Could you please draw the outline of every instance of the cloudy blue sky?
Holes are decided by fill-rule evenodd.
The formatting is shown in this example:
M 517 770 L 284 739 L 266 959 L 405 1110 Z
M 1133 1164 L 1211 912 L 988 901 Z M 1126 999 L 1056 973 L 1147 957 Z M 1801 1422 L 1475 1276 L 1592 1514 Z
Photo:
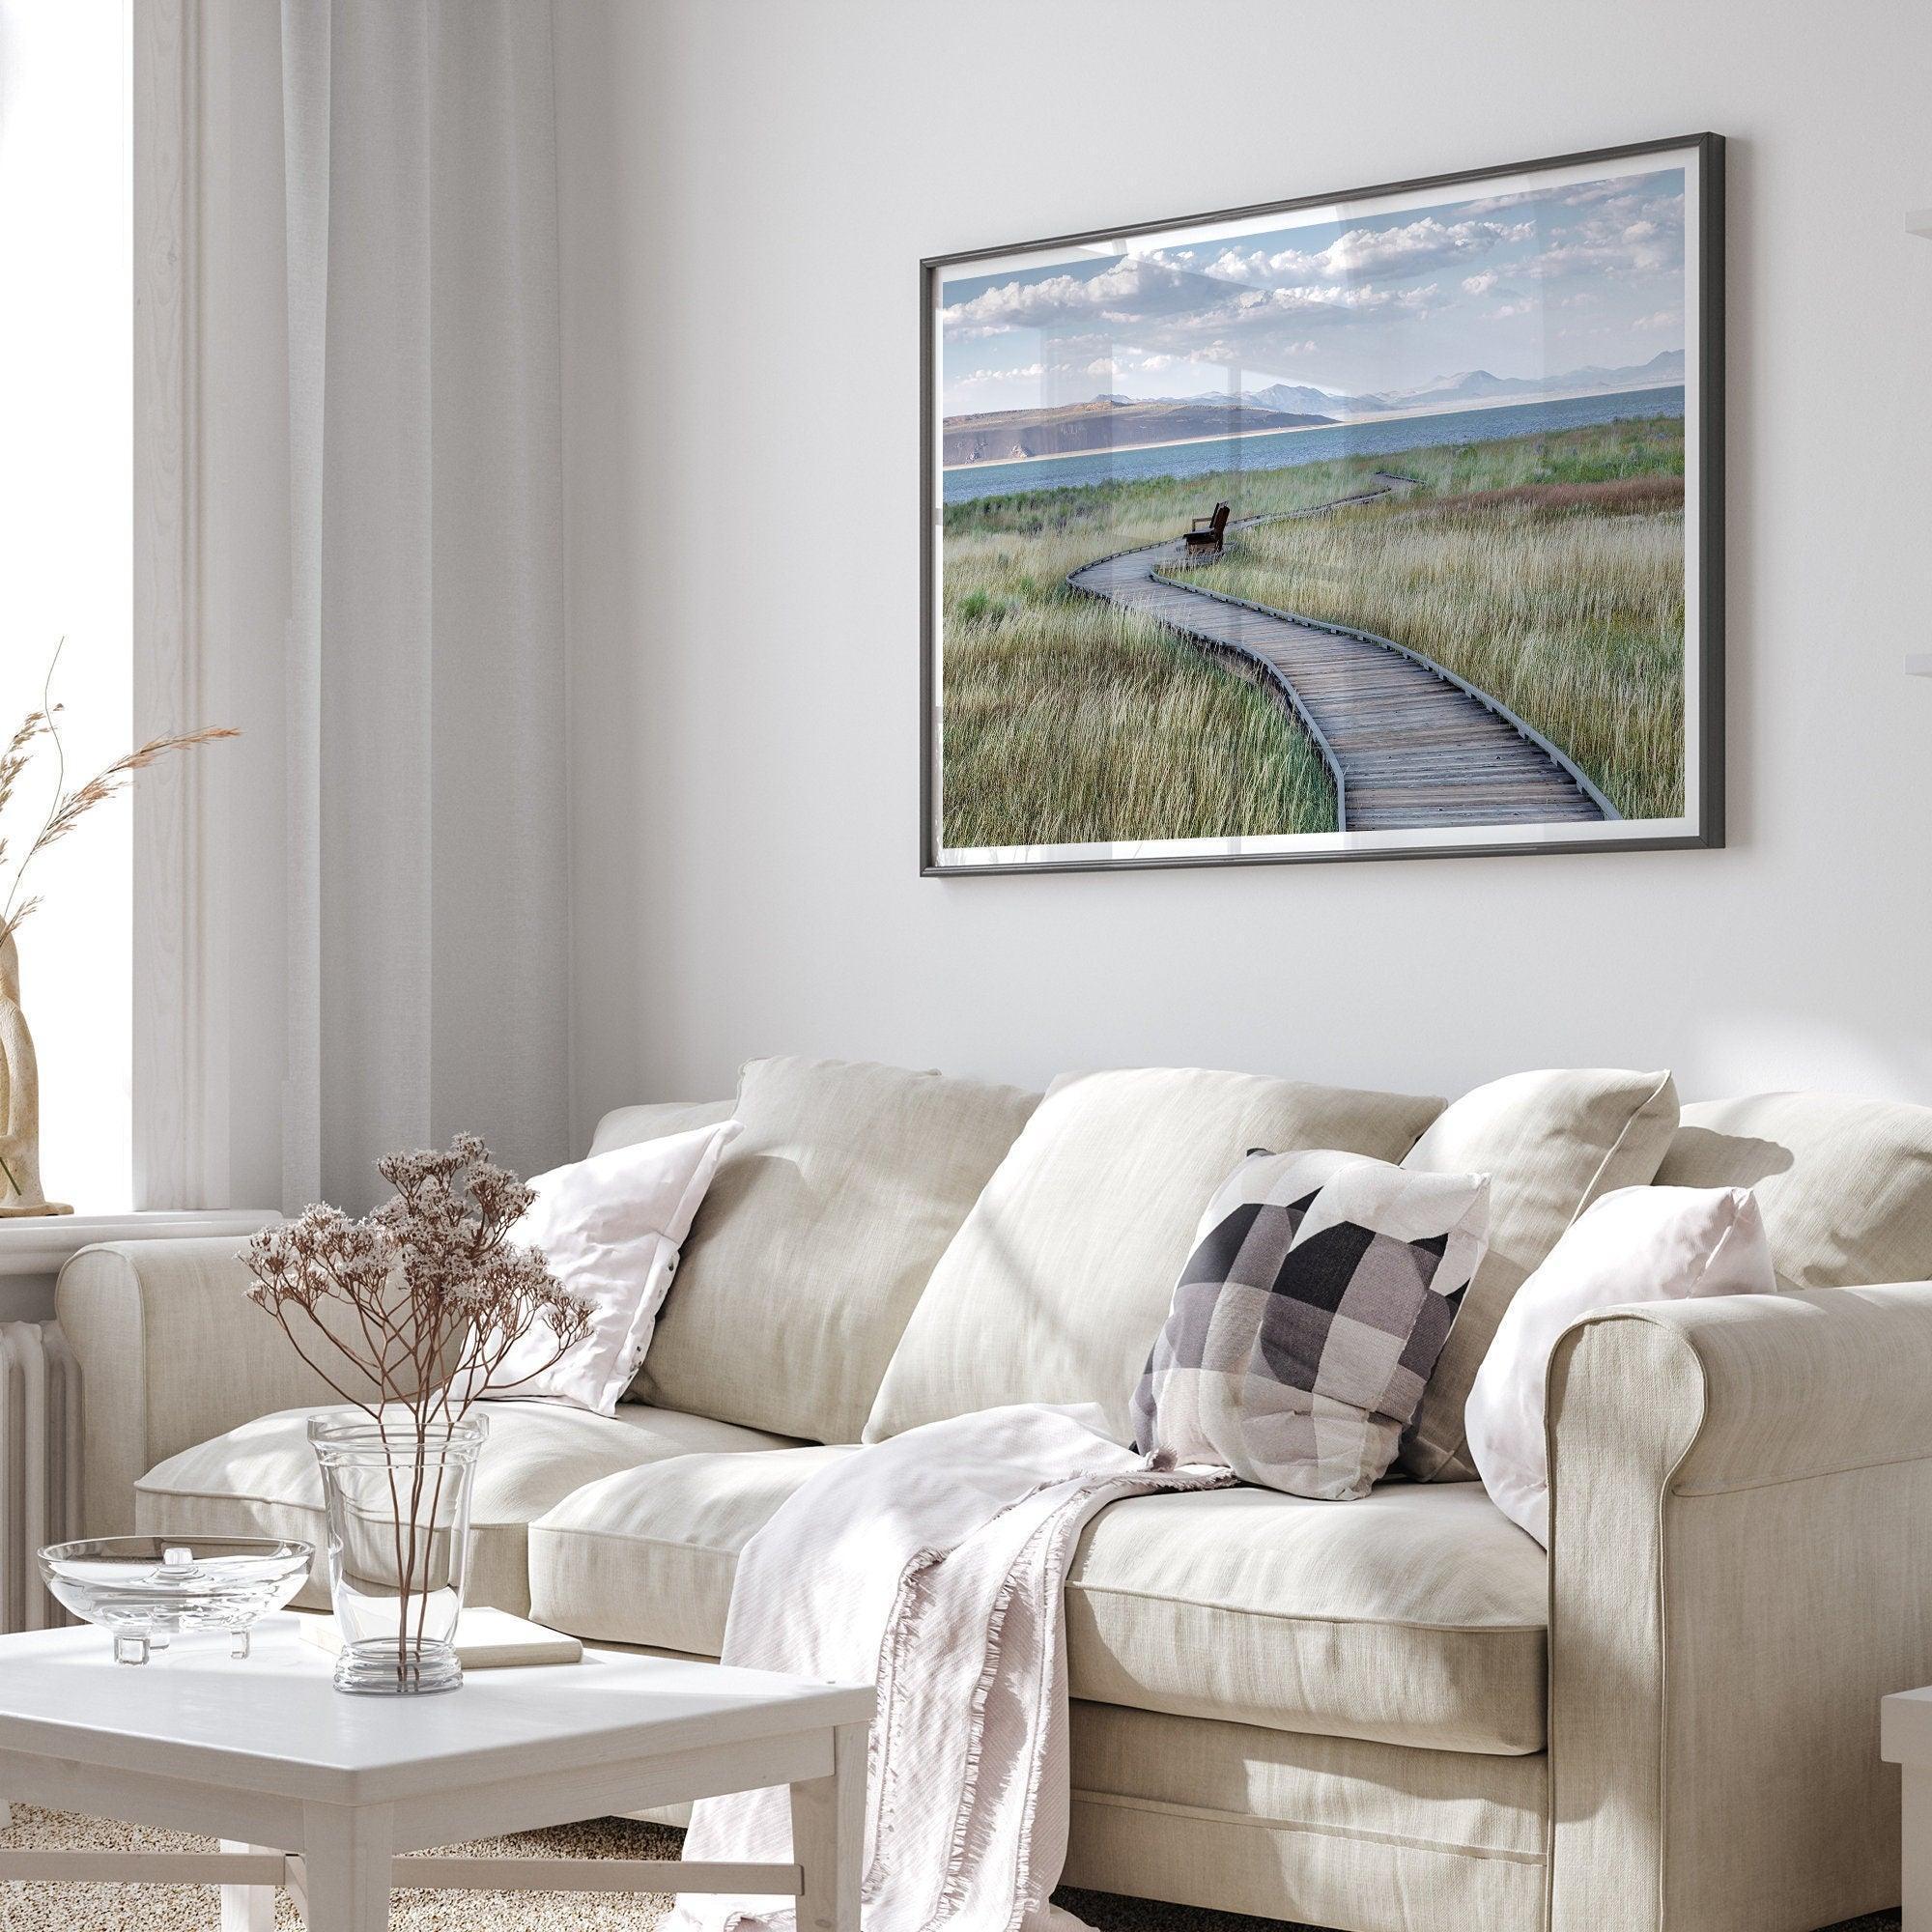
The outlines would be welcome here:
M 1446 202 L 1361 218 L 1281 226 L 1266 233 L 1140 238 L 1129 255 L 1083 256 L 947 279 L 942 287 L 943 411 L 947 415 L 1080 402 L 1106 391 L 1136 396 L 1188 395 L 1288 382 L 1346 392 L 1412 388 L 1470 369 L 1535 379 L 1577 367 L 1638 364 L 1685 345 L 1684 172 L 1674 169 Z

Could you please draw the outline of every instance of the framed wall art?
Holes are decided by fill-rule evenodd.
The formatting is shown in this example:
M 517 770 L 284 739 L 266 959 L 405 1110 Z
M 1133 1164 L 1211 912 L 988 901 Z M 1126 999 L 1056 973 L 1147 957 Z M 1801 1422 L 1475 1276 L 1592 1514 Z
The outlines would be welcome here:
M 1708 134 L 926 260 L 922 266 L 923 547 L 922 865 L 930 873 L 1721 844 L 1722 142 Z

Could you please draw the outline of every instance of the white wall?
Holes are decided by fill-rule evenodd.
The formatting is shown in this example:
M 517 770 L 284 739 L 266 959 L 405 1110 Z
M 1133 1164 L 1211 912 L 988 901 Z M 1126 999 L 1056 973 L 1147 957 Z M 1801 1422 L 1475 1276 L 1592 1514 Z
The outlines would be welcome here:
M 1932 243 L 1905 236 L 1903 211 L 1932 203 L 1932 13 L 1918 0 L 1383 1 L 1369 7 L 1271 0 L 978 0 L 964 7 L 853 0 L 557 0 L 569 617 L 573 668 L 577 1131 L 617 1101 L 724 1092 L 740 1058 L 772 1050 L 879 1058 L 1037 1083 L 1071 1065 L 1184 1061 L 1450 1093 L 1503 1069 L 1556 1062 L 1671 1065 L 1690 1096 L 1778 1085 L 1836 1085 L 1932 1099 L 1926 961 L 1932 836 L 1932 683 L 1901 675 L 1903 650 L 1932 648 Z M 937 881 L 918 877 L 918 259 L 923 255 L 1711 128 L 1730 136 L 1730 846 L 1719 852 L 1403 862 Z

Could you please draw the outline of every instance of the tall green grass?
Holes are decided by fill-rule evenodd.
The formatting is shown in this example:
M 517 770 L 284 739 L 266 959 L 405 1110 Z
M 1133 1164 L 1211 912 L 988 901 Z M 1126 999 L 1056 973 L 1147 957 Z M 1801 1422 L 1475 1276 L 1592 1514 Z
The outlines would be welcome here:
M 1065 589 L 1064 576 L 1085 560 L 1081 545 L 1018 547 L 983 534 L 949 551 L 942 772 L 945 843 L 954 847 L 1267 835 L 1333 829 L 1336 810 L 1327 767 L 1277 697 L 1222 669 L 1148 620 Z M 1044 577 L 1034 574 L 1043 549 L 1052 551 Z
M 1378 468 L 1416 479 L 1407 497 L 1234 533 L 1229 554 L 1196 581 L 1258 601 L 1371 628 L 1429 653 L 1497 696 L 1571 753 L 1630 816 L 1675 810 L 1682 794 L 1682 517 L 1658 494 L 1682 472 L 1681 424 L 1662 419 L 1269 470 L 1015 494 L 947 506 L 943 528 L 944 841 L 951 847 L 1267 835 L 1333 829 L 1333 791 L 1321 756 L 1281 700 L 1143 620 L 1068 590 L 1065 576 L 1097 556 L 1172 537 L 1223 497 L 1239 518 L 1307 508 L 1369 488 Z

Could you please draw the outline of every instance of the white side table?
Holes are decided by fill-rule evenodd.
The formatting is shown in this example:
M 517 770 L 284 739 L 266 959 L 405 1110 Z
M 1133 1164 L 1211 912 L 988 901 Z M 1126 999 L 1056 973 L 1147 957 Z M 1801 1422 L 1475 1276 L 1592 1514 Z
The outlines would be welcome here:
M 225 1932 L 269 1932 L 275 1886 L 298 1891 L 310 1932 L 375 1932 L 387 1925 L 390 1886 L 738 1892 L 796 1899 L 799 1932 L 857 1932 L 871 1686 L 838 1686 L 695 1662 L 589 1650 L 581 1664 L 476 1671 L 457 1692 L 424 1697 L 345 1696 L 331 1689 L 331 1661 L 284 1616 L 260 1623 L 248 1661 L 230 1660 L 225 1639 L 178 1639 L 160 1663 L 116 1666 L 106 1634 L 92 1628 L 0 1637 L 0 1797 L 219 1836 L 223 1850 L 206 1854 L 0 1851 L 0 1879 L 220 1884 Z M 398 1852 L 777 1784 L 790 1786 L 794 1861 L 787 1864 L 618 1861 L 415 1859 L 397 1868 Z
M 1881 1705 L 1881 1756 L 1885 1761 L 1899 1764 L 1902 1772 L 1902 1932 L 1932 1932 L 1932 1687 L 1888 1695 Z

